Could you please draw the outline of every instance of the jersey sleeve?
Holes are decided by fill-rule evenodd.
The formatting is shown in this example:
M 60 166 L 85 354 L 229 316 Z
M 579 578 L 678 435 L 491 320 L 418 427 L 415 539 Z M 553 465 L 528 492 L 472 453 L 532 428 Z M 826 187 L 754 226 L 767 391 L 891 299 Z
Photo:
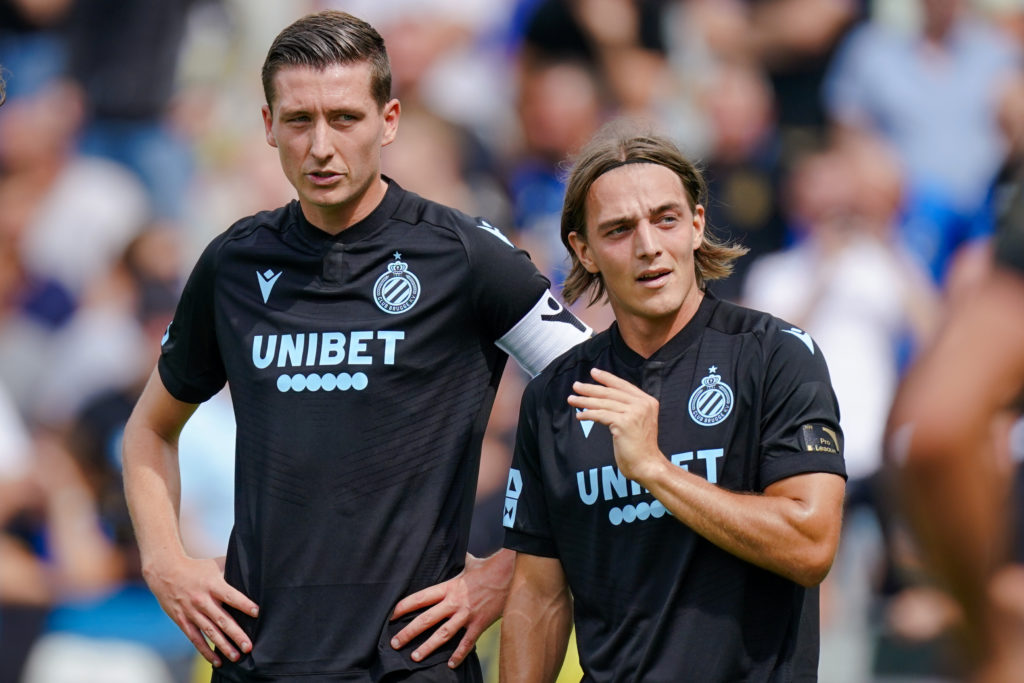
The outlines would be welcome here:
M 226 372 L 221 356 L 216 334 L 214 292 L 214 286 L 219 240 L 215 240 L 204 251 L 186 282 L 174 316 L 161 343 L 161 354 L 158 361 L 158 371 L 165 387 L 174 398 L 187 403 L 201 403 L 216 394 L 226 383 Z
M 539 409 L 540 404 L 538 379 L 527 386 L 522 399 L 513 459 L 509 474 L 502 517 L 502 523 L 505 528 L 504 547 L 520 552 L 547 557 L 557 557 L 557 550 L 551 534 L 540 456 L 539 431 L 540 418 Z
M 499 230 L 482 219 L 476 219 L 476 226 L 467 229 L 467 247 L 469 252 L 475 314 L 500 348 L 514 358 L 532 376 L 536 376 L 554 358 L 591 335 L 593 331 L 563 306 L 549 291 L 549 281 L 537 269 L 526 252 L 515 247 Z
M 761 488 L 788 477 L 813 472 L 827 472 L 846 477 L 838 402 L 832 387 L 826 362 L 821 351 L 806 332 L 777 320 L 777 327 L 766 335 L 764 407 L 761 428 L 761 445 L 762 455 L 759 474 Z
M 1024 275 L 1024 165 L 1017 172 L 1014 182 L 1009 189 L 1005 201 L 1005 205 L 999 213 L 994 249 L 996 262 L 1001 266 L 1016 271 L 1019 275 Z

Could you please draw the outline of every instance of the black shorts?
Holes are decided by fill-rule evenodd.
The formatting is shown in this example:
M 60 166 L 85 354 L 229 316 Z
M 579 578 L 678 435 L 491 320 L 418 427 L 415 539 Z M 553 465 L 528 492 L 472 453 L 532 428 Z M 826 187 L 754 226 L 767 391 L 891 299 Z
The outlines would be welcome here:
M 411 671 L 400 671 L 387 674 L 373 683 L 484 683 L 481 668 L 475 649 L 456 670 L 450 669 L 445 662 L 425 668 Z M 340 683 L 348 681 L 373 681 L 368 673 L 365 678 L 348 674 L 340 674 L 336 677 L 328 674 L 322 677 L 305 675 L 294 677 L 296 681 L 300 680 L 304 683 L 322 682 L 327 683 Z M 236 683 L 236 679 L 222 675 L 218 670 L 214 669 L 210 683 Z M 278 680 L 288 680 L 293 677 L 276 678 L 262 676 L 256 679 L 261 683 Z

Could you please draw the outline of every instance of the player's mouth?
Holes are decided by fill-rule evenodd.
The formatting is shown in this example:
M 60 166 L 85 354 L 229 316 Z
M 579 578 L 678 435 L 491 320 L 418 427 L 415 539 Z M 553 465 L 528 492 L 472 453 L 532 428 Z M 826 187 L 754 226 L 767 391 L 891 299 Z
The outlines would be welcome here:
M 305 173 L 310 182 L 316 185 L 327 185 L 333 183 L 341 177 L 341 174 L 332 171 L 324 170 L 319 170 Z
M 671 272 L 671 269 L 653 269 L 649 270 L 646 270 L 639 275 L 636 279 L 641 285 L 650 286 L 660 285 L 665 281 Z

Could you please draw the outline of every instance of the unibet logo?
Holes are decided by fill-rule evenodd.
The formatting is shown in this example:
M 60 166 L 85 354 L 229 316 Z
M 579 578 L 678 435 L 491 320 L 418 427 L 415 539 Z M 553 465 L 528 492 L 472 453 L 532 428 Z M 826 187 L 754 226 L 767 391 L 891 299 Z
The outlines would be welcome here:
M 599 468 L 595 467 L 576 473 L 578 492 L 581 501 L 586 505 L 593 505 L 600 499 L 611 502 L 651 493 L 637 482 L 629 479 L 615 466 L 607 465 Z M 611 506 L 608 510 L 608 520 L 614 527 L 621 524 L 660 518 L 670 513 L 659 500 L 655 500 Z M 704 461 L 707 481 L 713 484 L 718 483 L 718 461 L 724 457 L 724 449 L 718 448 L 677 453 L 668 457 L 671 462 L 682 469 L 689 470 L 689 463 L 695 459 Z
M 333 366 L 345 363 L 352 365 L 373 365 L 376 359 L 386 365 L 394 365 L 397 345 L 405 336 L 404 331 L 381 331 L 369 331 L 336 332 L 257 335 L 253 336 L 252 359 L 254 366 L 263 370 L 276 362 L 276 367 Z
M 352 331 L 347 334 L 339 331 L 284 334 L 254 335 L 252 343 L 252 363 L 258 369 L 265 369 L 274 365 L 278 368 L 332 367 L 344 364 L 351 366 L 370 366 L 376 364 L 390 366 L 395 364 L 398 342 L 405 339 L 405 331 Z M 368 386 L 369 378 L 364 372 L 316 372 L 280 374 L 275 384 L 280 392 L 323 391 L 362 391 Z

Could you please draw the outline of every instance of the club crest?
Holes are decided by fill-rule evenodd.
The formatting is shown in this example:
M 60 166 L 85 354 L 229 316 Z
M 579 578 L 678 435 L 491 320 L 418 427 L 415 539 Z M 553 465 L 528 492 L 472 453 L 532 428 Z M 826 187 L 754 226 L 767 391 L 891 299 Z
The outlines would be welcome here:
M 701 385 L 691 394 L 688 405 L 690 415 L 694 422 L 702 426 L 711 426 L 719 424 L 727 418 L 731 412 L 734 402 L 734 396 L 730 387 L 721 380 L 721 375 L 715 374 L 717 367 L 713 366 L 709 368 L 709 375 L 701 380 Z
M 420 293 L 420 283 L 417 277 L 408 270 L 408 265 L 400 260 L 401 255 L 398 251 L 394 255 L 395 261 L 389 264 L 386 272 L 379 276 L 374 285 L 373 296 L 375 302 L 379 309 L 388 314 L 396 314 L 404 312 L 412 308 L 418 300 Z

